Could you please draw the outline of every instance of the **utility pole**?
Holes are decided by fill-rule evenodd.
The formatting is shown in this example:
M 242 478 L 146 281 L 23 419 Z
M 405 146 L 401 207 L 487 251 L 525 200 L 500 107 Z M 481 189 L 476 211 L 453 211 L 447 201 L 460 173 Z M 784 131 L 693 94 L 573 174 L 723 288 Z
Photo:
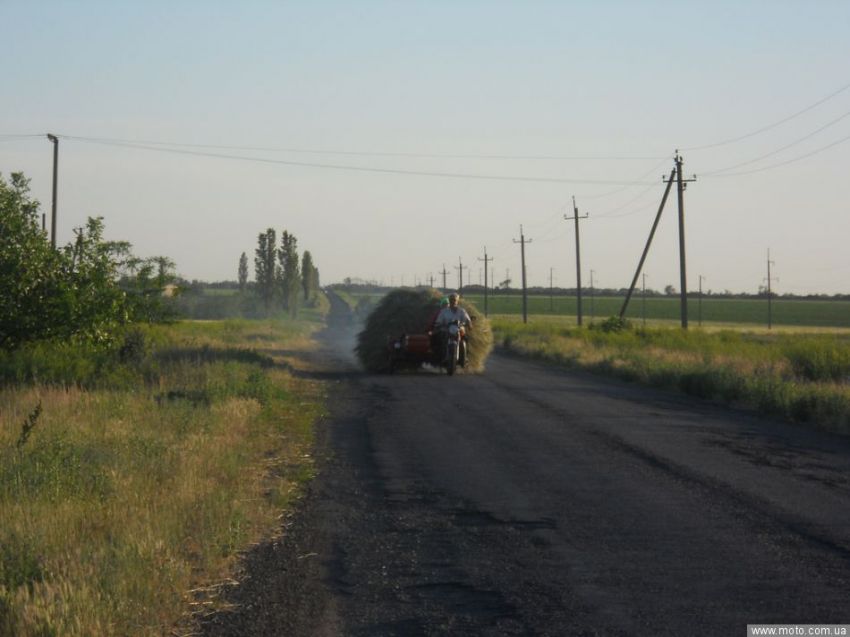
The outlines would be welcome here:
M 442 289 L 444 293 L 447 289 L 447 280 L 446 278 L 448 273 L 445 266 L 445 262 L 443 265 L 443 269 L 440 273 L 442 274 L 442 282 L 443 284 Z
M 662 180 L 667 184 L 654 221 L 646 244 L 625 299 L 619 313 L 619 318 L 624 319 L 628 306 L 641 272 L 664 208 L 672 186 L 676 170 L 675 166 L 666 180 L 662 174 Z
M 675 158 L 677 182 L 678 205 L 679 235 L 680 267 L 680 285 L 681 325 L 683 329 L 687 329 L 688 325 L 687 300 L 686 254 L 685 249 L 684 210 L 684 191 L 687 187 L 687 183 L 696 180 L 696 175 L 692 179 L 684 180 L 682 174 L 682 167 L 683 161 L 677 150 Z
M 550 282 L 550 313 L 554 313 L 553 290 L 553 267 L 550 267 L 550 278 L 549 276 Z
M 57 191 L 58 179 L 58 137 L 52 134 L 47 134 L 48 140 L 53 143 L 53 172 L 52 195 L 51 245 L 54 250 L 56 249 L 57 237 L 57 199 L 58 195 Z
M 703 275 L 699 275 L 699 287 L 698 310 L 698 324 L 701 328 L 702 324 L 702 298 L 703 296 L 702 283 L 705 277 Z
M 595 316 L 594 305 L 594 300 L 595 296 L 594 289 L 594 272 L 595 272 L 592 268 L 590 271 L 590 284 L 591 316 L 591 324 Z
M 429 273 L 429 282 L 430 288 L 434 289 L 434 278 L 433 273 Z
M 484 248 L 484 259 L 478 258 L 478 260 L 484 262 L 484 309 L 485 317 L 488 316 L 488 263 L 494 259 L 492 257 L 488 257 L 487 252 L 486 245 Z
M 526 276 L 525 253 L 525 244 L 533 241 L 530 239 L 525 239 L 522 226 L 521 224 L 520 229 L 520 239 L 518 242 L 515 238 L 512 242 L 521 244 L 522 283 L 522 299 L 523 319 L 523 323 L 527 323 L 527 283 Z
M 458 293 L 461 293 L 463 288 L 463 272 L 464 268 L 468 269 L 469 267 L 463 266 L 461 257 L 459 257 L 459 266 L 454 266 L 458 271 L 459 278 L 459 282 Z
M 642 285 L 643 283 L 642 292 L 642 318 L 643 326 L 646 327 L 646 280 L 647 274 L 643 272 L 642 277 Z
M 581 280 L 580 247 L 579 220 L 582 218 L 586 218 L 590 215 L 586 214 L 582 217 L 580 217 L 575 201 L 575 196 L 572 197 L 574 212 L 574 217 L 563 216 L 567 220 L 575 220 L 576 261 L 576 266 L 577 286 L 576 290 L 577 298 L 577 325 L 582 326 L 582 303 Z
M 768 247 L 767 256 L 767 289 L 768 311 L 768 329 L 772 329 L 772 288 L 771 265 L 775 265 L 775 262 L 771 261 L 769 249 Z

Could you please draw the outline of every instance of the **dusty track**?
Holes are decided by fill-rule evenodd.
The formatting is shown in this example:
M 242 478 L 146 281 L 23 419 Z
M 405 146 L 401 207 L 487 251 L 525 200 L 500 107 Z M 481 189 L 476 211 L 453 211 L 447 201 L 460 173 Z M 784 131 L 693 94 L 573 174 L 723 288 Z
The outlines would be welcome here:
M 850 623 L 850 444 L 846 440 L 674 396 L 581 374 L 565 373 L 513 358 L 493 356 L 484 375 L 448 377 L 424 373 L 394 376 L 364 375 L 337 353 L 348 348 L 344 317 L 337 317 L 318 360 L 334 385 L 331 415 L 320 428 L 321 471 L 278 543 L 261 546 L 245 558 L 247 578 L 230 596 L 237 609 L 211 618 L 203 627 L 206 635 L 522 635 L 745 634 L 746 623 Z

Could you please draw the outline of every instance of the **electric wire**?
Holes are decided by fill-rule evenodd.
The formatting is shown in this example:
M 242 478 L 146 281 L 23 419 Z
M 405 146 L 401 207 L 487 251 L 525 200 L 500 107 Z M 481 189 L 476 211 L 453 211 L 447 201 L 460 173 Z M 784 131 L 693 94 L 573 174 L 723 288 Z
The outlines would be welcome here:
M 657 186 L 659 184 L 653 183 L 638 193 L 631 199 L 616 207 L 608 210 L 602 213 L 594 214 L 594 217 L 601 218 L 611 217 L 615 213 L 629 206 Z
M 179 149 L 118 142 L 96 141 L 91 139 L 62 135 L 62 139 L 112 146 L 189 156 L 195 156 L 279 165 L 335 170 L 430 177 L 500 181 L 550 183 L 613 185 L 647 185 L 646 182 L 637 182 L 610 180 L 601 180 L 524 176 L 492 175 L 435 171 L 424 171 L 357 166 L 340 164 L 331 164 L 274 159 Z
M 769 170 L 790 164 L 811 157 L 838 145 L 850 140 L 850 135 L 845 137 L 805 154 L 787 160 L 782 162 L 759 168 L 743 171 L 733 172 L 718 174 L 707 175 L 708 178 L 719 178 L 746 175 L 752 174 Z
M 11 141 L 18 141 L 24 139 L 36 138 L 40 137 L 44 137 L 44 134 L 0 134 L 0 142 Z
M 812 132 L 786 145 L 760 156 L 753 159 L 720 169 L 702 172 L 701 175 L 706 176 L 716 175 L 748 165 L 752 164 L 777 154 L 787 149 L 811 138 L 826 129 L 842 120 L 850 115 L 850 111 L 848 111 Z
M 707 149 L 729 144 L 744 140 L 777 127 L 811 110 L 832 99 L 850 88 L 850 84 L 846 84 L 837 90 L 807 107 L 773 123 L 743 135 L 710 144 L 681 148 L 682 151 L 690 151 Z
M 603 193 L 590 196 L 582 196 L 582 200 L 593 200 L 602 198 L 625 191 L 631 186 L 625 186 Z M 669 156 L 663 158 L 659 163 L 654 165 L 651 169 L 636 179 L 638 180 L 643 180 L 658 170 L 662 166 L 668 162 L 671 158 Z
M 281 147 L 224 145 L 208 144 L 194 144 L 174 142 L 109 138 L 100 137 L 62 136 L 67 138 L 82 141 L 98 142 L 120 144 L 205 149 L 303 154 L 378 157 L 444 159 L 516 160 L 565 161 L 573 160 L 594 161 L 642 161 L 659 159 L 659 156 L 594 155 L 561 156 L 557 155 L 513 155 L 491 154 L 454 154 L 401 152 L 355 151 Z

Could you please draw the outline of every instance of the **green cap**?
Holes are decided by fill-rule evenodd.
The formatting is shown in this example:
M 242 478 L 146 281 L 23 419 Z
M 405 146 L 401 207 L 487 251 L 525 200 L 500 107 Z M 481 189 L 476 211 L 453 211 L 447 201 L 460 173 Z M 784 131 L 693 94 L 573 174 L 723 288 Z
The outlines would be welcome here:
M 443 297 L 440 301 L 440 305 L 441 307 L 449 305 L 449 300 L 447 297 Z

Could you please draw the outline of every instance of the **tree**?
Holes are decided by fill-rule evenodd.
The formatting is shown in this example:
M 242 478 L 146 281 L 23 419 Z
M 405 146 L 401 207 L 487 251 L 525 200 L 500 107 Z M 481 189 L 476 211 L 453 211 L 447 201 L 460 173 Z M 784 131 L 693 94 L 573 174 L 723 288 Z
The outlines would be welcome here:
M 297 249 L 297 240 L 295 236 L 284 230 L 281 236 L 281 245 L 278 257 L 280 262 L 280 286 L 284 309 L 288 311 L 292 317 L 296 317 L 299 303 L 300 273 L 299 259 Z
M 315 295 L 318 290 L 318 271 L 314 266 L 311 253 L 305 250 L 302 257 L 301 270 L 301 279 L 305 302 L 310 300 Z
M 29 180 L 21 173 L 12 173 L 10 184 L 0 174 L 0 345 L 6 348 L 15 347 L 22 341 L 51 335 L 51 322 L 42 320 L 51 315 L 58 283 L 59 267 L 59 255 L 51 249 L 49 240 L 38 224 L 39 203 L 29 197 Z
M 664 294 L 668 296 L 673 296 L 676 294 L 676 290 L 674 286 L 669 284 L 665 286 L 664 290 Z
M 266 313 L 270 312 L 275 295 L 275 289 L 278 276 L 277 267 L 277 257 L 276 234 L 275 229 L 269 228 L 265 233 L 261 233 L 258 237 L 258 247 L 255 252 L 255 276 L 257 291 L 264 304 Z
M 239 288 L 240 292 L 244 292 L 246 288 L 247 284 L 248 276 L 248 264 L 247 257 L 245 252 L 243 252 L 240 257 L 238 269 L 238 278 Z

